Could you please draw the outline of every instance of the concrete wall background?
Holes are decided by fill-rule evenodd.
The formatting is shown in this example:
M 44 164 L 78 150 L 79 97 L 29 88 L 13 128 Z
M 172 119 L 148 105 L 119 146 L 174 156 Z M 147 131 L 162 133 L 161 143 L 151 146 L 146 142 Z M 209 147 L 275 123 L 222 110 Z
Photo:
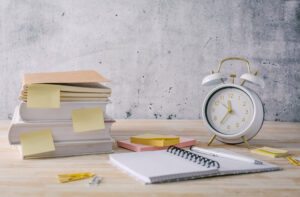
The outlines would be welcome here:
M 201 106 L 205 96 L 211 88 L 201 86 L 202 79 L 212 69 L 216 70 L 218 64 L 221 59 L 232 56 L 247 57 L 253 68 L 266 82 L 266 89 L 255 88 L 265 105 L 265 120 L 288 121 L 300 121 L 300 75 L 300 3 L 296 0 L 284 1 L 262 0 L 189 0 L 64 0 L 33 1 L 29 0 L 0 0 L 0 38 L 0 120 L 9 118 L 18 102 L 17 98 L 21 87 L 21 77 L 23 73 L 88 69 L 94 69 L 114 81 L 109 84 L 113 91 L 112 104 L 109 109 L 111 115 L 117 118 L 201 119 Z M 239 75 L 247 71 L 246 66 L 238 62 L 229 62 L 224 65 L 224 73 L 235 73 Z

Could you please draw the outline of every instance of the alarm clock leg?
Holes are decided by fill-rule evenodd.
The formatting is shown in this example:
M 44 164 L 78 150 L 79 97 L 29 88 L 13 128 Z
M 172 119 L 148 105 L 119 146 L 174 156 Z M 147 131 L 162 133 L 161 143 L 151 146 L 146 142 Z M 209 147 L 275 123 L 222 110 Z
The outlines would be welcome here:
M 240 137 L 242 138 L 247 148 L 250 149 L 250 147 L 245 137 L 245 136 Z
M 208 144 L 208 146 L 213 142 L 216 137 L 216 135 L 214 135 L 210 140 Z

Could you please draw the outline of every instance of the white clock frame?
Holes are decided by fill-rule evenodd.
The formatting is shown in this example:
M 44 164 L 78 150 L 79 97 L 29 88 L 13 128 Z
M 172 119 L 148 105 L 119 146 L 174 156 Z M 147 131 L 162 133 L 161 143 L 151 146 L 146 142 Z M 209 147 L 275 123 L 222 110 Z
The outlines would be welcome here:
M 216 139 L 224 143 L 231 144 L 237 144 L 242 143 L 251 139 L 255 136 L 256 136 L 262 126 L 264 118 L 264 112 L 262 102 L 255 92 L 245 87 L 239 85 L 233 84 L 223 84 L 216 87 L 212 90 L 209 93 L 206 97 L 203 104 L 202 111 L 202 115 L 204 122 L 204 124 L 208 127 L 209 131 L 216 135 Z M 236 88 L 246 93 L 250 98 L 253 104 L 253 117 L 248 126 L 243 130 L 238 133 L 234 134 L 223 134 L 220 132 L 214 129 L 210 124 L 207 117 L 206 109 L 209 101 L 213 94 L 224 88 Z

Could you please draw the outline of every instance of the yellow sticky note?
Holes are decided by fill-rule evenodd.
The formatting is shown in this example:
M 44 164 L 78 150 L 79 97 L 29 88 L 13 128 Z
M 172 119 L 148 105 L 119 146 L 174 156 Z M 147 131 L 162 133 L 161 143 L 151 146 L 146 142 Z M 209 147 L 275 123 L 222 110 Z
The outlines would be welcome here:
M 27 107 L 32 108 L 59 108 L 60 106 L 60 87 L 59 85 L 39 84 L 30 84 L 28 87 L 27 103 Z
M 289 155 L 288 151 L 286 150 L 279 149 L 275 148 L 267 147 L 263 147 L 261 148 L 256 149 L 250 151 L 253 153 L 254 153 L 267 156 L 274 157 L 272 158 L 283 157 Z
M 140 134 L 142 135 L 133 136 L 132 138 L 147 139 L 179 139 L 179 137 L 175 136 L 169 136 L 158 134 Z
M 168 136 L 157 134 L 143 134 L 141 135 L 133 136 L 130 138 L 130 142 L 132 143 L 148 145 L 152 146 L 161 147 L 173 145 L 178 144 L 180 139 L 178 138 L 180 137 L 172 136 Z
M 50 152 L 55 150 L 51 129 L 50 128 L 48 129 L 41 130 L 20 134 L 20 139 L 22 150 L 23 156 L 25 156 L 34 155 L 39 153 Z
M 100 130 L 105 128 L 103 115 L 102 108 L 100 107 L 96 107 L 94 108 L 90 108 L 75 110 L 72 111 L 73 130 L 76 132 L 82 132 L 87 131 Z

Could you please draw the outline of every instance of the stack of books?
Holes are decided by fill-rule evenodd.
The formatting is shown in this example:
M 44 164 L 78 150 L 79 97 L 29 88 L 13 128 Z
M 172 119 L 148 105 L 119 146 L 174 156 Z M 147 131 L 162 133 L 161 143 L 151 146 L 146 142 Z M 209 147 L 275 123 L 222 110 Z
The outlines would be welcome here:
M 110 134 L 111 126 L 115 121 L 106 114 L 106 105 L 110 103 L 109 98 L 111 94 L 111 89 L 101 84 L 103 82 L 109 82 L 109 80 L 103 77 L 95 71 L 85 71 L 60 72 L 50 73 L 42 73 L 24 74 L 23 79 L 23 84 L 20 96 L 20 104 L 16 108 L 10 128 L 8 138 L 10 144 L 18 146 L 23 158 L 36 158 L 49 157 L 68 156 L 88 154 L 110 153 L 114 142 Z

